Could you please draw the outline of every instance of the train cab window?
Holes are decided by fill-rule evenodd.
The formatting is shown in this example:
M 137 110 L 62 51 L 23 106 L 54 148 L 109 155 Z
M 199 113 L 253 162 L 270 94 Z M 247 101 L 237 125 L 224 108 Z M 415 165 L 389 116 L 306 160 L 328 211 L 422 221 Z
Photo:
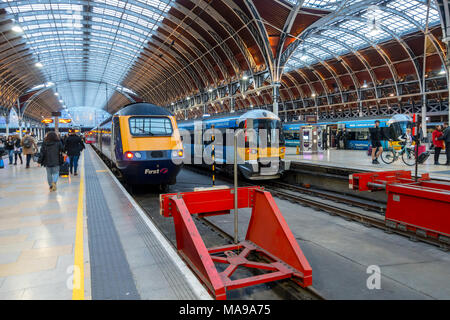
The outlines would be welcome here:
M 165 117 L 130 117 L 129 122 L 130 131 L 131 135 L 136 136 L 172 136 L 173 129 L 169 118 Z

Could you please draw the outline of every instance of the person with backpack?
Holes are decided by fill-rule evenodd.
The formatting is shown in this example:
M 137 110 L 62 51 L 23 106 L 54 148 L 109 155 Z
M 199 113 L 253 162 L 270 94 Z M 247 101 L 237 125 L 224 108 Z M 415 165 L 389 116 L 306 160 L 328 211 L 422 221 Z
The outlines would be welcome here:
M 57 134 L 53 131 L 47 133 L 44 139 L 38 159 L 38 163 L 45 167 L 47 172 L 47 180 L 49 185 L 50 191 L 56 191 L 56 184 L 58 180 L 59 174 L 59 170 L 63 156 L 63 152 L 64 148 L 62 143 Z
M 22 153 L 21 141 L 19 137 L 20 136 L 16 136 L 15 138 L 14 147 L 14 165 L 17 165 L 17 158 L 21 159 L 20 160 L 21 164 L 23 164 Z
M 10 135 L 7 139 L 5 143 L 5 149 L 8 155 L 9 159 L 9 165 L 11 165 L 13 164 L 14 148 L 14 137 Z
M 69 162 L 70 174 L 75 174 L 73 175 L 77 176 L 78 161 L 82 150 L 86 148 L 82 140 L 74 131 L 75 130 L 70 129 L 68 137 L 65 140 L 65 145 L 64 149 L 67 154 L 69 158 Z
M 37 143 L 35 139 L 31 136 L 29 131 L 28 130 L 22 140 L 21 144 L 23 148 L 23 154 L 26 155 L 26 168 L 30 168 L 30 161 L 32 157 L 38 150 Z

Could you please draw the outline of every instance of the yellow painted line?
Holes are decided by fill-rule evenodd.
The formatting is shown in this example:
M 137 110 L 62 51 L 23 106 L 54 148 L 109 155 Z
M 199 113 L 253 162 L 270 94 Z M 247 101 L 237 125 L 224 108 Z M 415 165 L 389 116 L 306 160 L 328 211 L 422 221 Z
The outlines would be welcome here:
M 72 300 L 84 300 L 84 268 L 83 245 L 84 241 L 83 236 L 83 229 L 84 193 L 84 153 L 83 155 L 83 163 L 80 169 L 80 182 L 78 200 L 78 204 L 76 224 L 75 252 L 74 258 L 73 281 L 73 287 Z
M 109 170 L 96 170 L 96 172 L 107 172 Z

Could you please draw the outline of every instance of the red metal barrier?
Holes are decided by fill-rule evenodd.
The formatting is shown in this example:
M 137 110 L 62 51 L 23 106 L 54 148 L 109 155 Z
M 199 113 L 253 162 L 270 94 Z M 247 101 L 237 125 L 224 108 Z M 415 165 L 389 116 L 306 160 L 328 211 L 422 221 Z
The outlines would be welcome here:
M 207 249 L 196 227 L 191 215 L 196 214 L 206 215 L 215 214 L 228 214 L 234 207 L 234 189 L 228 189 L 210 190 L 160 195 L 160 202 L 161 214 L 167 217 L 173 216 L 174 220 L 178 252 L 206 286 L 217 299 L 226 299 L 226 291 L 283 279 L 291 278 L 304 287 L 312 285 L 312 270 L 282 215 L 269 192 L 264 191 L 261 187 L 243 187 L 238 189 L 238 208 L 252 208 L 252 213 L 245 240 L 240 243 Z M 254 268 L 264 270 L 268 272 L 261 275 L 232 280 L 231 277 L 238 267 Z M 256 253 L 271 262 L 265 263 L 255 262 L 247 259 L 251 253 Z M 219 272 L 214 263 L 229 264 L 224 271 Z
M 397 228 L 406 231 L 410 231 L 426 237 L 438 238 L 445 242 L 450 243 L 450 182 L 431 180 L 428 174 L 424 174 L 416 182 L 412 177 L 410 171 L 395 171 L 364 173 L 352 174 L 349 178 L 350 188 L 361 191 L 372 190 L 372 191 L 385 189 L 388 196 L 388 201 L 385 215 L 386 225 L 392 228 Z

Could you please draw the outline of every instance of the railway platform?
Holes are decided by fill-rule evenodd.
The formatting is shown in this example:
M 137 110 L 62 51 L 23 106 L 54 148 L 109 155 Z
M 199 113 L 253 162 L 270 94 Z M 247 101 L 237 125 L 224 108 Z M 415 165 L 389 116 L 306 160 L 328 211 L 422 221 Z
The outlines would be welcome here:
M 34 163 L 28 170 L 23 166 L 8 166 L 0 171 L 0 299 L 94 299 L 210 299 L 209 295 L 159 230 L 144 213 L 91 148 L 87 148 L 80 159 L 80 172 L 78 176 L 60 177 L 57 192 L 50 192 L 47 185 L 45 170 Z
M 329 149 L 325 151 L 314 154 L 306 152 L 297 156 L 295 147 L 288 147 L 286 151 L 286 159 L 292 161 L 291 163 L 300 165 L 305 164 L 309 166 L 314 166 L 327 167 L 339 169 L 345 169 L 352 174 L 352 170 L 361 172 L 374 171 L 405 170 L 410 170 L 414 172 L 415 167 L 407 165 L 400 159 L 389 165 L 384 163 L 379 159 L 380 164 L 375 165 L 371 163 L 371 157 L 367 155 L 367 150 L 343 150 Z M 431 178 L 450 181 L 450 166 L 440 165 L 434 165 L 434 156 L 432 153 L 424 164 L 420 164 L 418 170 L 419 174 L 426 173 L 430 173 Z M 445 154 L 441 154 L 439 160 L 441 164 L 446 162 Z

